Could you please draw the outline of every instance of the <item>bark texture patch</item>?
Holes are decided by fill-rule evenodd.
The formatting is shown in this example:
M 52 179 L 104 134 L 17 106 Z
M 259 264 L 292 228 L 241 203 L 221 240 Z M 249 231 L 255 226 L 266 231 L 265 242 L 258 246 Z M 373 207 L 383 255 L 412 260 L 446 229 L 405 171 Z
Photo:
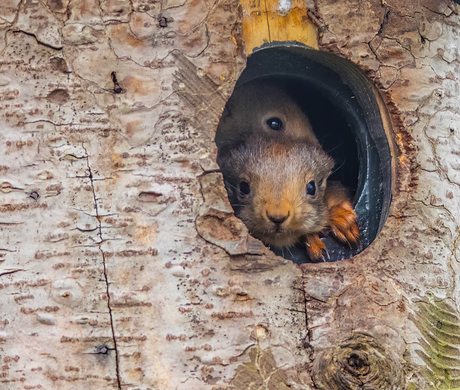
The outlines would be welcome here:
M 223 248 L 231 255 L 240 255 L 248 252 L 247 246 L 248 236 L 248 232 L 246 227 L 239 219 L 234 216 L 225 191 L 223 185 L 221 174 L 211 173 L 202 177 L 200 183 L 205 202 L 201 207 L 196 222 L 197 231 L 204 239 L 217 245 Z
M 258 386 L 269 389 L 315 389 L 311 373 L 317 358 L 366 384 L 374 367 L 385 367 L 397 373 L 372 383 L 423 389 L 438 385 L 452 388 L 458 364 L 456 352 L 460 263 L 459 152 L 459 52 L 460 18 L 452 0 L 372 1 L 355 0 L 306 2 L 320 29 L 322 48 L 348 58 L 367 70 L 398 108 L 401 120 L 393 135 L 400 152 L 396 157 L 401 172 L 388 222 L 377 240 L 356 258 L 339 264 L 316 264 L 303 270 L 269 252 L 259 241 L 251 239 L 233 217 L 215 161 L 214 133 L 219 117 L 245 63 L 238 1 L 64 0 L 60 1 L 0 0 L 0 348 L 2 352 L 1 388 L 223 390 L 232 386 L 237 390 Z M 404 381 L 394 360 L 411 362 Z M 317 385 L 330 390 L 335 378 L 318 376 Z M 349 337 L 351 330 L 361 330 L 360 336 Z
M 460 367 L 460 338 L 459 334 L 460 326 L 460 319 L 458 313 L 452 306 L 447 303 L 435 298 L 432 294 L 428 294 L 425 300 L 417 305 L 418 311 L 413 320 L 423 336 L 419 341 L 422 348 L 414 350 L 426 365 L 421 369 L 428 381 L 430 389 L 457 388 L 460 386 L 460 381 L 458 374 Z
M 290 387 L 287 381 L 287 376 L 284 370 L 277 367 L 275 359 L 271 350 L 261 350 L 256 347 L 251 347 L 248 352 L 251 361 L 239 367 L 236 371 L 235 376 L 230 383 L 233 389 L 262 390 L 277 389 L 282 390 Z
M 316 359 L 313 368 L 314 380 L 317 388 L 323 390 L 356 390 L 367 388 L 386 390 L 396 390 L 402 388 L 404 382 L 401 364 L 386 350 L 384 346 L 377 342 L 371 335 L 362 333 L 356 333 L 336 346 L 333 346 L 323 351 Z

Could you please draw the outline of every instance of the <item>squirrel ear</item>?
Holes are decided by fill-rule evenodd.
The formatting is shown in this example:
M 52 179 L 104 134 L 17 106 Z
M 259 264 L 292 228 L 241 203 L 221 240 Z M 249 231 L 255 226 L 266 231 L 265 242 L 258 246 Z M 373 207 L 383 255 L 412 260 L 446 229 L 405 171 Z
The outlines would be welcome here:
M 231 112 L 227 104 L 224 109 L 219 122 L 218 129 L 218 133 L 225 134 L 229 134 L 234 130 L 235 124 L 235 119 L 232 117 Z
M 235 119 L 231 116 L 230 111 L 227 105 L 226 105 L 220 118 L 216 133 L 215 138 L 216 143 L 220 150 L 223 145 L 231 143 L 234 136 L 235 126 Z
M 224 122 L 230 115 L 230 111 L 227 104 L 224 108 L 221 118 Z
M 226 121 L 230 118 L 232 118 L 233 117 L 232 112 L 233 112 L 233 108 L 231 102 L 227 102 L 224 108 L 221 118 L 221 120 Z

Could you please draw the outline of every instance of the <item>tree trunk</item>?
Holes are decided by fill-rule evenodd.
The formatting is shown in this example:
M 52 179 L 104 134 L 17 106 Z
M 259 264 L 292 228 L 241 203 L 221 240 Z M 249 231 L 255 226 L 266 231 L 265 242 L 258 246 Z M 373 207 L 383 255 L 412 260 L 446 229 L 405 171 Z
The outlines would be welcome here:
M 243 224 L 233 216 L 215 160 L 214 134 L 220 115 L 246 60 L 242 25 L 255 5 L 239 7 L 237 1 L 71 0 L 5 0 L 0 6 L 0 349 L 2 389 L 284 389 L 419 389 L 460 387 L 460 367 L 458 299 L 460 210 L 456 198 L 459 193 L 459 66 L 458 39 L 460 24 L 457 6 L 449 0 L 344 0 L 317 0 L 315 4 L 293 5 L 295 13 L 280 7 L 278 16 L 305 22 L 311 38 L 312 22 L 318 30 L 320 47 L 358 63 L 377 84 L 391 113 L 394 175 L 392 210 L 383 230 L 373 244 L 353 259 L 332 263 L 296 265 L 273 254 L 249 234 Z M 248 52 L 260 42 L 250 41 Z

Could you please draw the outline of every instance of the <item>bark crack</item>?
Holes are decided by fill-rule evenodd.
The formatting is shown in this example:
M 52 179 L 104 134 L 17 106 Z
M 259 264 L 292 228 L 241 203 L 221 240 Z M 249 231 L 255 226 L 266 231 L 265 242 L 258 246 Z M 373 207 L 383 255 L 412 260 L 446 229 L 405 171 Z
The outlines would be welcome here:
M 451 251 L 451 255 L 448 260 L 448 267 L 451 271 L 452 276 L 451 279 L 452 286 L 448 288 L 449 294 L 451 296 L 455 296 L 457 289 L 457 278 L 455 277 L 456 273 L 453 263 L 454 261 L 458 262 L 458 258 L 457 257 L 459 241 L 460 235 L 457 234 L 454 239 L 453 246 Z
M 20 33 L 33 37 L 39 45 L 49 48 L 53 50 L 61 51 L 64 48 L 62 47 L 57 47 L 43 42 L 39 40 L 35 34 L 21 30 L 12 30 L 14 34 Z
M 454 10 L 453 10 L 447 6 L 446 5 L 446 10 L 449 9 L 452 11 L 449 15 L 447 15 L 444 13 L 431 9 L 425 5 L 422 5 L 421 7 L 426 10 L 434 14 L 438 15 L 442 17 L 446 17 L 449 18 L 453 13 L 455 14 Z
M 208 48 L 210 43 L 210 37 L 208 27 L 206 23 L 203 25 L 205 26 L 206 40 L 206 44 L 204 48 L 197 54 L 189 57 L 193 58 L 197 58 L 203 54 Z M 190 34 L 185 34 L 187 35 L 183 35 L 183 36 L 187 36 Z M 177 35 L 181 35 L 183 34 L 179 34 Z
M 84 142 L 82 142 L 82 148 L 84 149 L 88 172 L 88 177 L 90 181 L 94 202 L 94 207 L 96 214 L 96 218 L 98 222 L 98 233 L 100 240 L 98 244 L 99 250 L 101 252 L 103 267 L 104 279 L 106 284 L 107 306 L 109 314 L 112 336 L 114 347 L 115 356 L 116 372 L 117 386 L 119 390 L 122 390 L 119 368 L 119 357 L 116 338 L 115 331 L 113 316 L 111 306 L 111 302 L 107 269 L 105 254 L 101 246 L 104 241 L 102 235 L 102 228 L 101 219 L 99 213 L 97 199 L 94 186 L 94 182 L 91 167 L 89 161 L 89 155 L 87 150 L 85 147 Z
M 427 133 L 428 124 L 424 126 L 423 132 L 426 138 L 430 144 L 431 150 L 433 157 L 433 164 L 436 170 L 435 170 L 439 175 L 441 180 L 445 179 L 451 184 L 458 186 L 460 186 L 460 183 L 457 182 L 450 177 L 449 178 L 448 169 L 444 166 L 443 166 L 438 155 L 437 150 L 438 143 L 440 138 L 445 139 L 449 137 L 440 137 L 434 138 L 430 137 Z M 430 118 L 440 112 L 441 111 L 437 111 L 436 113 L 430 116 Z M 422 114 L 419 114 L 419 110 L 417 108 L 417 113 L 421 118 Z M 423 170 L 429 172 L 429 170 L 421 168 Z
M 163 2 L 160 2 L 160 12 L 159 16 L 161 16 L 161 12 L 168 11 L 166 10 L 176 9 L 185 6 L 185 5 L 187 2 L 187 0 L 184 0 L 184 2 L 180 4 L 171 6 L 169 7 L 163 8 Z M 151 17 L 153 18 L 148 12 L 144 12 L 147 14 Z
M 304 342 L 304 346 L 308 351 L 308 357 L 309 361 L 307 370 L 309 374 L 313 389 L 318 389 L 313 377 L 312 372 L 312 367 L 314 350 L 312 344 L 311 345 L 312 337 L 311 328 L 309 324 L 308 307 L 308 302 L 311 298 L 304 288 L 300 288 L 303 294 L 304 302 L 304 308 L 305 322 L 306 336 Z
M 384 37 L 384 30 L 389 19 L 391 9 L 389 7 L 385 1 L 382 1 L 382 8 L 383 8 L 385 12 L 381 22 L 380 27 L 378 31 L 367 44 L 371 52 L 372 52 L 376 59 L 378 59 L 377 52 L 377 50 L 381 43 L 381 41 L 377 43 L 378 44 L 374 47 L 373 43 L 374 41 L 377 37 L 382 38 Z
M 24 4 L 24 0 L 20 0 L 16 7 L 15 12 L 14 18 L 12 22 L 9 21 L 1 17 L 1 20 L 4 20 L 7 25 L 11 26 L 17 23 L 17 21 L 18 21 L 21 8 Z M 5 45 L 5 49 L 6 47 L 8 45 Z M 2 53 L 3 55 L 3 52 Z
M 385 8 L 385 13 L 383 17 L 382 24 L 381 22 L 380 28 L 376 35 L 378 36 L 382 36 L 384 30 L 389 19 L 391 9 L 384 3 L 382 6 Z
M 267 23 L 268 34 L 268 38 L 270 43 L 272 42 L 271 37 L 270 30 L 270 26 L 269 22 L 267 6 L 266 1 L 264 1 L 265 8 L 265 12 Z
M 22 271 L 24 271 L 24 269 L 17 269 L 13 270 L 7 271 L 0 273 L 0 276 L 8 275 L 16 273 Z
M 326 23 L 320 11 L 320 7 L 318 1 L 320 0 L 313 0 L 314 8 L 315 9 L 307 11 L 307 14 L 309 17 L 314 16 L 310 19 L 317 25 L 319 35 L 318 40 L 321 47 L 322 44 L 324 30 L 325 31 L 336 37 L 338 36 L 334 32 L 329 29 L 329 25 L 327 24 Z
M 443 210 L 448 214 L 449 220 L 455 225 L 455 231 L 451 230 L 448 226 L 442 225 L 444 226 L 436 226 L 436 223 L 430 223 L 422 218 L 419 218 L 427 227 L 438 234 L 444 234 L 443 229 L 449 230 L 448 231 L 452 240 L 454 240 L 454 247 L 445 241 L 446 248 L 453 254 L 455 249 L 455 243 L 456 237 L 455 232 L 459 230 L 459 226 L 456 221 L 454 216 L 450 210 L 443 205 L 436 205 L 429 203 L 429 204 L 422 200 L 419 200 L 412 197 L 412 201 L 416 203 L 421 204 L 427 208 L 427 209 L 432 208 Z

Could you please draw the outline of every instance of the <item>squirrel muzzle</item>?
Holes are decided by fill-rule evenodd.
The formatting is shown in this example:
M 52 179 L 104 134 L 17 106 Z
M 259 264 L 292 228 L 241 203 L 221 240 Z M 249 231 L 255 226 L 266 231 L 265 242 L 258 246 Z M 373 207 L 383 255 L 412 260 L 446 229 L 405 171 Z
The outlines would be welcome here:
M 290 204 L 284 203 L 277 205 L 271 204 L 269 203 L 265 205 L 264 214 L 268 220 L 276 225 L 281 226 L 282 224 L 289 225 L 289 220 L 293 213 L 293 208 Z
M 293 218 L 295 213 L 293 204 L 287 201 L 283 201 L 279 202 L 267 202 L 261 211 L 261 215 L 264 221 L 265 229 L 262 230 L 266 231 L 262 240 L 269 244 L 277 247 L 281 247 L 293 245 L 297 240 L 296 236 L 292 234 L 292 228 Z

